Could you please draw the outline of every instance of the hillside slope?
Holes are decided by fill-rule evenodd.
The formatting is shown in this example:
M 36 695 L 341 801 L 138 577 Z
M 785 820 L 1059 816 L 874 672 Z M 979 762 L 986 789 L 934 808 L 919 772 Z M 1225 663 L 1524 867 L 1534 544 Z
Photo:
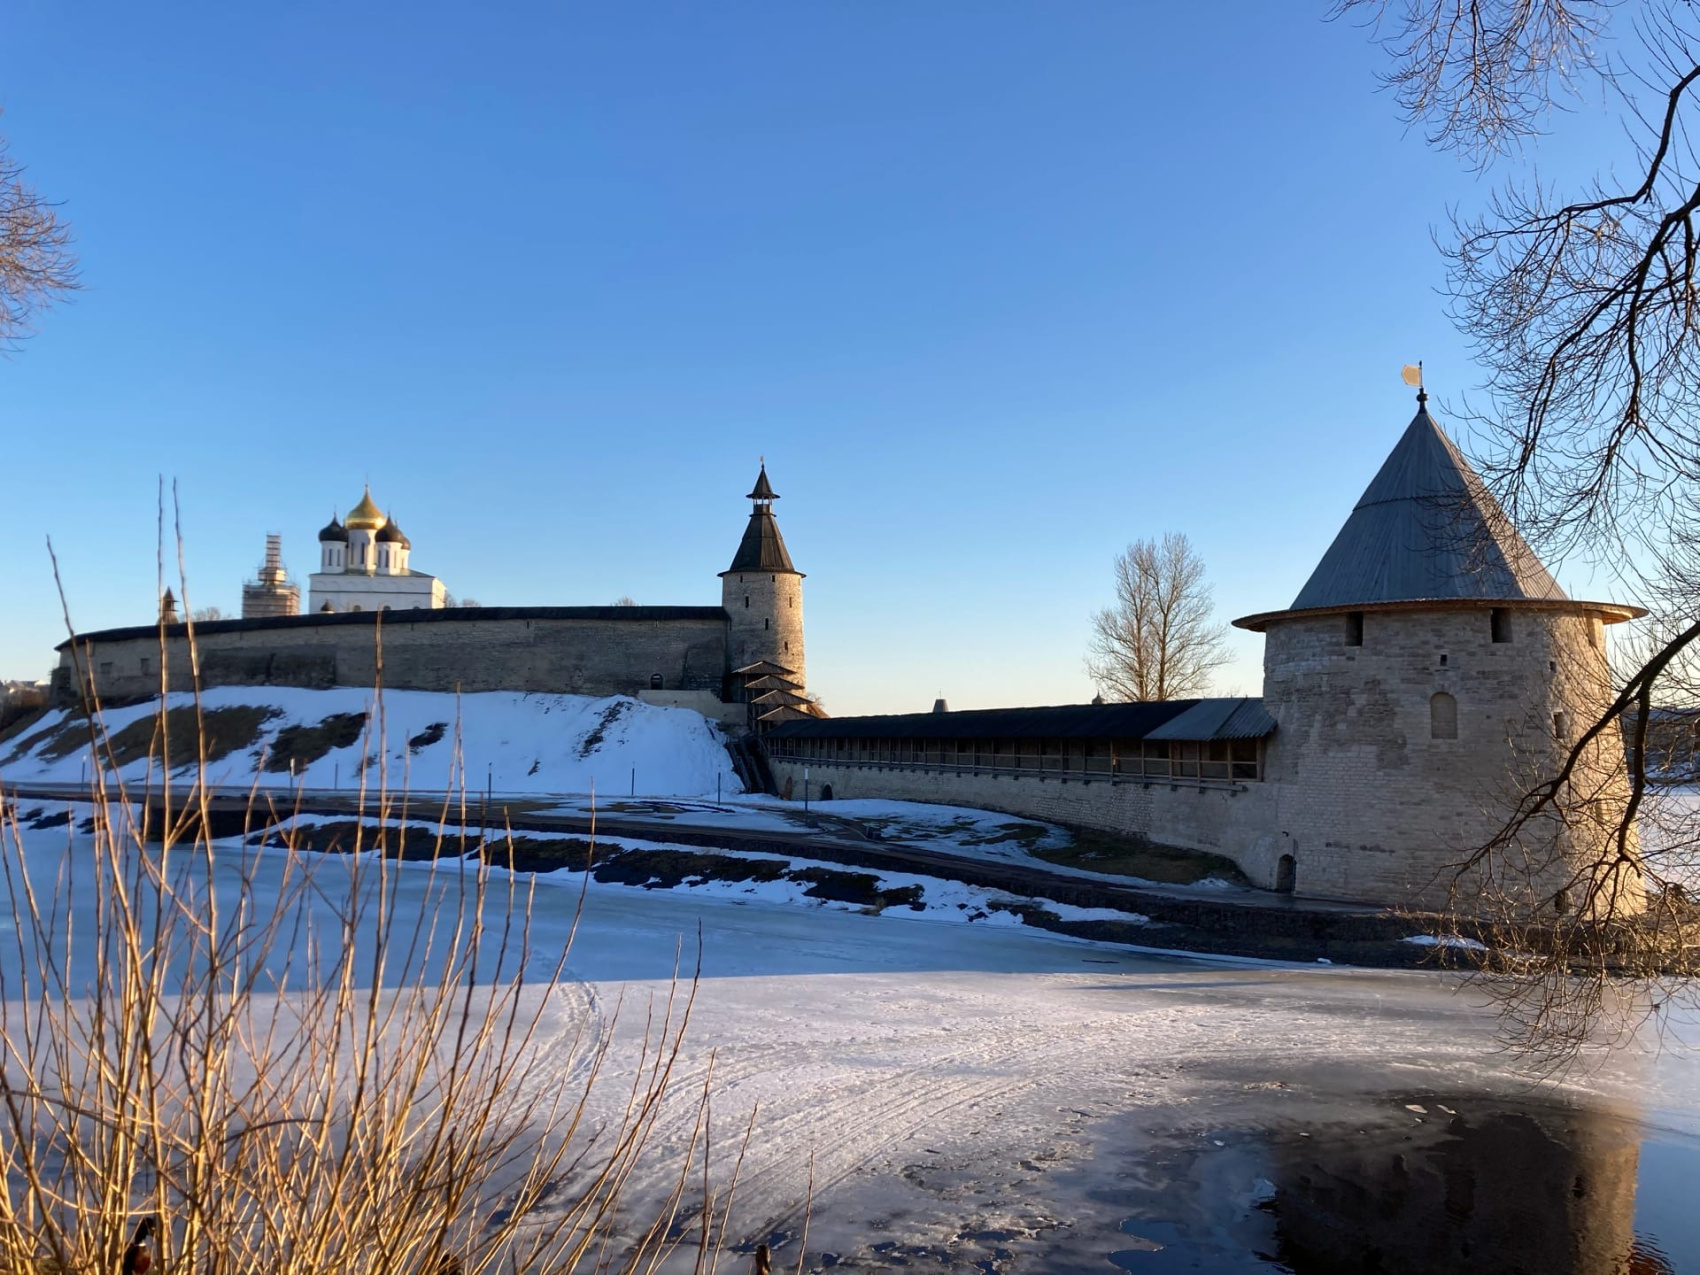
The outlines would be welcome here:
M 390 787 L 427 791 L 458 786 L 464 772 L 466 788 L 514 793 L 597 793 L 690 796 L 716 793 L 717 779 L 727 795 L 741 792 L 718 725 L 689 710 L 657 707 L 629 698 L 495 692 L 461 695 L 413 691 L 387 691 L 374 715 L 372 692 L 350 687 L 319 691 L 274 687 L 218 687 L 201 695 L 210 780 L 223 784 L 355 788 L 363 775 L 371 788 L 384 772 Z M 76 782 L 85 775 L 89 748 L 88 725 L 81 715 L 56 709 L 17 738 L 0 745 L 0 778 L 8 782 Z M 117 771 L 127 782 L 145 779 L 158 722 L 155 702 L 105 710 L 103 723 Z M 193 696 L 169 695 L 167 723 L 173 771 L 192 767 L 196 734 Z

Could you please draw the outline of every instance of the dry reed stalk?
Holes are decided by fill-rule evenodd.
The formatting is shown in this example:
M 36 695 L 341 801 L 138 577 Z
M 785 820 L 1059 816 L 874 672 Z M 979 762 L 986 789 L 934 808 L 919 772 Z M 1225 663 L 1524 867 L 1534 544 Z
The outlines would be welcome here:
M 660 1214 L 634 1223 L 623 1201 L 635 1173 L 657 1159 L 654 1136 L 682 1051 L 697 980 L 679 975 L 650 1015 L 624 1100 L 613 1119 L 593 1120 L 589 1099 L 610 1070 L 609 1040 L 586 1010 L 555 1034 L 565 952 L 531 971 L 535 880 L 500 868 L 501 841 L 448 845 L 446 801 L 424 876 L 400 863 L 405 828 L 364 829 L 348 856 L 309 856 L 296 849 L 292 819 L 251 788 L 244 824 L 270 830 L 283 847 L 214 844 L 205 737 L 191 741 L 188 767 L 167 734 L 165 645 L 148 781 L 136 792 L 119 777 L 91 677 L 82 676 L 90 734 L 92 831 L 46 869 L 27 852 L 15 808 L 0 831 L 0 871 L 10 940 L 0 954 L 0 1272 L 116 1272 L 139 1215 L 158 1218 L 159 1266 L 218 1275 L 287 1270 L 292 1275 L 479 1275 L 483 1272 L 655 1271 L 695 1235 L 697 1271 L 711 1271 L 737 1180 L 717 1199 L 708 1174 L 711 1064 L 690 1135 Z M 381 757 L 382 687 L 378 686 L 366 735 Z M 701 1207 L 685 1205 L 700 1160 Z M 379 807 L 388 812 L 387 776 L 380 770 Z

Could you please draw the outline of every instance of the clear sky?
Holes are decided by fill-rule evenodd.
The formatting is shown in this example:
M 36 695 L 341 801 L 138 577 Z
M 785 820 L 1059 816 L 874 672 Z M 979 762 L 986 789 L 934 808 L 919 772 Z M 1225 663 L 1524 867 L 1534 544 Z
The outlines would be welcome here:
M 987 2 L 153 5 L 15 0 L 0 15 L 0 129 L 77 229 L 86 289 L 0 370 L 0 677 L 45 677 L 64 631 L 44 543 L 52 535 L 78 628 L 150 622 L 155 612 L 156 484 L 179 484 L 191 603 L 234 611 L 272 530 L 301 581 L 317 565 L 316 529 L 358 499 L 364 479 L 413 540 L 415 565 L 485 604 L 712 604 L 743 527 L 760 454 L 782 498 L 775 510 L 805 584 L 811 684 L 833 713 L 1044 703 L 1089 699 L 1082 663 L 1091 613 L 1109 600 L 1111 558 L 1131 539 L 1185 530 L 1207 561 L 1222 618 L 1289 604 L 1414 409 L 1398 368 L 1422 357 L 1440 408 L 1478 379 L 1444 313 L 1443 264 L 1430 236 L 1451 206 L 1478 207 L 1494 182 L 1427 148 L 1375 82 L 1385 60 L 1362 28 L 1323 21 L 1326 3 Z M 1598 107 L 1582 106 L 1538 150 L 1543 176 L 1564 178 L 1618 134 Z M 1262 639 L 1237 631 L 1220 691 L 1258 692 Z

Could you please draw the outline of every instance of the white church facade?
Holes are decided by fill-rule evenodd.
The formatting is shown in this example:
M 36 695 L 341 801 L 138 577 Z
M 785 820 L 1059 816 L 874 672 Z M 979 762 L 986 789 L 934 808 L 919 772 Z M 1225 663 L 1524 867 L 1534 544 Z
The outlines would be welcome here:
M 320 570 L 309 577 L 309 610 L 314 613 L 336 613 L 391 610 L 434 609 L 445 607 L 446 591 L 439 578 L 410 568 L 411 542 L 392 519 L 375 505 L 368 489 L 343 522 L 334 517 L 318 534 L 321 552 Z

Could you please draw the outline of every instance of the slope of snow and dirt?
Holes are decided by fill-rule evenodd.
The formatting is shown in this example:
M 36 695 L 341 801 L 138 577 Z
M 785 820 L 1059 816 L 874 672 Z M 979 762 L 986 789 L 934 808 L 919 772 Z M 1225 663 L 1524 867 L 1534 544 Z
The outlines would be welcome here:
M 718 726 L 691 710 L 653 706 L 630 698 L 496 692 L 460 695 L 387 690 L 375 715 L 372 692 L 355 688 L 216 687 L 202 692 L 201 710 L 209 743 L 209 779 L 219 784 L 355 788 L 362 782 L 429 791 L 465 786 L 518 794 L 587 792 L 696 795 L 741 792 Z M 87 774 L 88 728 L 81 716 L 56 709 L 0 748 L 0 776 L 10 782 L 77 782 Z M 122 779 L 139 782 L 148 775 L 156 706 L 151 702 L 104 710 L 104 723 Z M 194 698 L 185 693 L 169 696 L 172 761 L 193 761 Z

